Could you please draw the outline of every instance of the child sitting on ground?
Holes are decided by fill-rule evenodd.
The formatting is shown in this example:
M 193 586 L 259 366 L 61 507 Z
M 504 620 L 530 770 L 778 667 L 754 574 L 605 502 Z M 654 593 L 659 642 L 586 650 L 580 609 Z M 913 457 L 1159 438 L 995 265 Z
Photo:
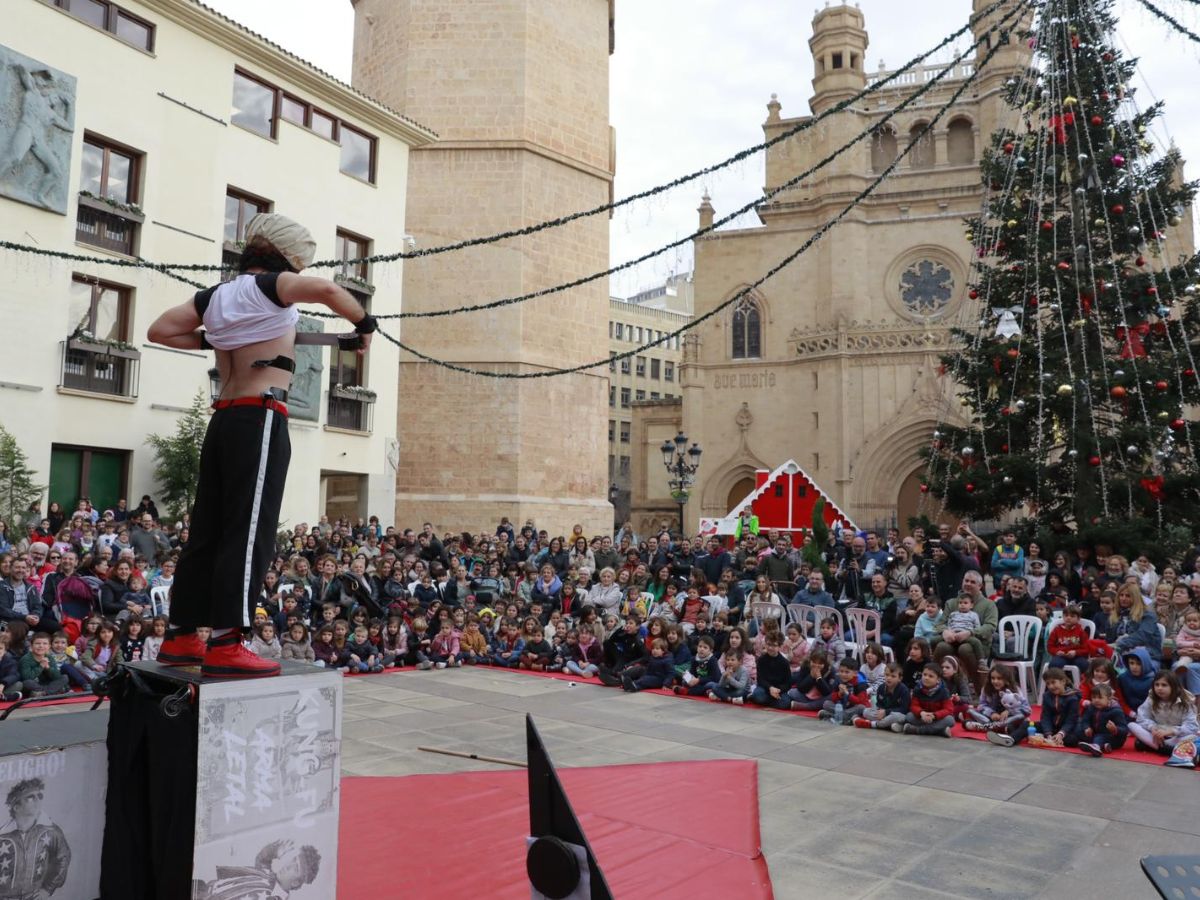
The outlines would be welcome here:
M 1125 670 L 1118 678 L 1118 686 L 1128 708 L 1137 711 L 1149 695 L 1154 678 L 1158 671 L 1158 666 L 1145 647 L 1137 647 L 1123 655 Z
M 681 676 L 682 684 L 675 686 L 674 691 L 677 695 L 685 693 L 690 696 L 705 696 L 721 678 L 717 658 L 714 652 L 714 641 L 710 635 L 703 635 L 699 638 L 693 658 L 686 672 Z
M 1138 708 L 1136 720 L 1129 724 L 1129 730 L 1136 739 L 1135 746 L 1139 749 L 1169 754 L 1180 742 L 1196 736 L 1198 730 L 1195 698 L 1183 688 L 1173 673 L 1161 671 L 1154 677 L 1149 695 Z
M 1062 621 L 1051 629 L 1047 642 L 1048 665 L 1058 669 L 1068 665 L 1084 666 L 1089 655 L 1088 649 L 1089 635 L 1081 624 L 1082 608 L 1075 604 L 1069 604 L 1064 611 Z
M 965 727 L 968 731 L 984 732 L 990 742 L 1003 746 L 1012 746 L 1027 737 L 1027 722 L 1032 713 L 1028 701 L 1018 689 L 1011 668 L 996 665 L 991 668 L 977 707 L 966 710 Z
M 345 649 L 348 654 L 349 667 L 352 672 L 357 671 L 361 673 L 382 671 L 383 666 L 374 646 L 370 643 L 368 630 L 367 626 L 360 624 L 355 627 L 352 636 L 347 640 Z
M 22 683 L 21 691 L 25 698 L 66 693 L 70 687 L 67 677 L 62 674 L 50 654 L 51 639 L 49 635 L 43 632 L 34 633 L 29 642 L 29 651 L 20 659 L 19 666 Z
M 545 640 L 544 632 L 537 625 L 536 619 L 531 616 L 526 619 L 526 627 L 523 636 L 524 643 L 518 658 L 518 668 L 534 671 L 546 671 L 550 669 L 554 655 L 554 649 L 551 643 Z
M 421 670 L 430 670 L 433 666 L 433 662 L 430 657 L 432 642 L 432 637 L 428 631 L 428 620 L 423 616 L 417 615 L 412 622 L 412 627 L 408 636 L 408 644 L 405 662 Z
M 788 661 L 781 653 L 781 637 L 777 625 L 774 630 L 765 632 L 765 644 L 763 652 L 757 657 L 756 670 L 756 684 L 749 698 L 755 704 L 785 709 L 790 707 L 790 702 L 785 695 L 790 686 L 792 674 Z
M 1079 695 L 1071 689 L 1065 672 L 1057 667 L 1045 670 L 1043 677 L 1045 688 L 1042 699 L 1042 707 L 1037 734 L 1030 736 L 1030 743 L 1036 746 L 1074 746 L 1077 739 L 1079 708 Z
M 408 652 L 408 631 L 402 616 L 392 614 L 389 618 L 381 636 L 381 648 L 382 660 L 385 667 L 401 667 Z
M 315 663 L 319 666 L 334 669 L 344 668 L 345 660 L 343 654 L 336 645 L 334 641 L 334 631 L 331 625 L 323 624 L 318 628 L 316 636 L 312 644 Z M 348 653 L 344 656 L 348 659 Z
M 653 642 L 650 651 L 650 655 L 644 666 L 642 673 L 635 679 L 632 670 L 626 670 L 621 676 L 623 689 L 627 692 L 635 692 L 650 689 L 670 687 L 675 677 L 673 659 L 669 653 L 666 639 L 657 638 Z
M 973 700 L 971 683 L 965 674 L 961 670 L 958 658 L 952 654 L 943 657 L 940 666 L 943 680 L 951 699 L 954 710 L 953 714 L 956 721 L 963 721 L 967 712 L 970 708 Z
M 911 692 L 920 686 L 922 674 L 925 665 L 933 661 L 933 657 L 930 643 L 922 638 L 915 638 L 909 643 L 906 657 L 902 665 L 903 681 L 909 688 Z
M 72 688 L 86 689 L 90 683 L 79 668 L 74 652 L 67 635 L 63 630 L 52 635 L 50 655 L 70 684 Z
M 165 637 L 168 621 L 165 616 L 155 616 L 150 620 L 149 631 L 143 643 L 142 656 L 143 661 L 155 661 Z M 70 650 L 70 655 L 75 662 L 78 658 L 72 646 Z
M 1125 743 L 1129 733 L 1129 724 L 1115 697 L 1113 687 L 1106 683 L 1096 683 L 1092 686 L 1090 701 L 1081 713 L 1076 737 L 1078 749 L 1095 757 L 1120 749 Z
M 139 616 L 131 615 L 123 623 L 121 629 L 120 645 L 121 655 L 125 662 L 140 661 L 143 645 L 143 621 Z
M 837 679 L 833 691 L 824 702 L 818 715 L 818 719 L 833 719 L 837 724 L 851 725 L 854 718 L 861 715 L 870 702 L 867 679 L 859 672 L 855 661 L 849 658 L 845 658 L 838 662 Z
M 16 701 L 22 699 L 21 682 L 22 681 L 19 668 L 19 662 L 9 651 L 11 636 L 6 632 L 0 632 L 0 699 L 6 702 Z
M 280 656 L 281 660 L 290 660 L 305 663 L 315 663 L 316 659 L 309 637 L 308 629 L 303 623 L 298 621 L 292 623 L 282 643 Z
M 892 730 L 908 734 L 952 736 L 953 719 L 953 705 L 949 694 L 942 680 L 942 672 L 936 664 L 929 663 L 922 669 L 920 686 L 911 693 L 910 709 L 903 726 L 893 725 Z
M 281 656 L 282 649 L 275 635 L 275 625 L 270 619 L 262 623 L 254 634 L 250 644 L 250 650 L 261 658 L 279 660 Z
M 442 619 L 438 632 L 431 641 L 429 657 L 437 669 L 461 666 L 459 658 L 460 648 L 459 634 L 454 628 L 452 619 Z
M 728 650 L 723 657 L 723 671 L 719 681 L 711 685 L 708 694 L 710 700 L 725 702 L 730 702 L 737 705 L 742 705 L 749 690 L 750 682 L 749 674 L 743 663 L 743 655 L 735 650 Z
M 860 674 L 866 679 L 869 691 L 873 694 L 878 687 L 883 683 L 885 675 L 885 654 L 882 646 L 875 642 L 868 642 L 863 651 L 863 662 L 859 669 Z
M 1095 687 L 1101 684 L 1108 685 L 1113 691 L 1114 700 L 1127 718 L 1130 712 L 1121 694 L 1118 684 L 1118 674 L 1112 662 L 1104 657 L 1092 657 L 1089 662 L 1088 668 L 1083 674 L 1080 688 L 1081 700 L 1081 709 L 1086 709 L 1091 699 L 1091 694 Z
M 860 728 L 891 729 L 895 726 L 903 727 L 911 702 L 911 693 L 903 681 L 902 668 L 894 662 L 886 665 L 883 683 L 877 688 L 874 698 L 874 705 L 863 710 L 861 714 L 852 719 L 854 725 Z
M 467 619 L 464 631 L 460 638 L 459 660 L 468 665 L 480 665 L 488 663 L 490 650 L 487 639 L 480 627 L 479 617 L 472 615 Z
M 833 691 L 834 685 L 830 675 L 828 659 L 823 649 L 813 649 L 802 668 L 793 675 L 791 686 L 786 695 L 790 709 L 816 711 L 822 708 L 825 701 Z

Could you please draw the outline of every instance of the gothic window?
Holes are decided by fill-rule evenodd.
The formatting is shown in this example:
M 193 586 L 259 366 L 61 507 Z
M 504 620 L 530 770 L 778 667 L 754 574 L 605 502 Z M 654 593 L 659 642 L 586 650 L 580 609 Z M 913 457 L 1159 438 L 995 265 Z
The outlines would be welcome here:
M 952 121 L 948 127 L 947 148 L 948 163 L 955 165 L 968 165 L 975 163 L 975 144 L 974 129 L 972 123 L 968 119 L 959 118 Z
M 760 358 L 762 354 L 762 319 L 761 312 L 756 302 L 748 297 L 744 297 L 735 305 L 732 320 L 732 358 L 737 359 L 751 359 Z
M 946 308 L 953 296 L 954 290 L 954 277 L 950 270 L 942 263 L 927 259 L 922 259 L 913 263 L 904 270 L 900 279 L 900 296 L 908 312 L 916 316 L 929 316 L 940 312 Z

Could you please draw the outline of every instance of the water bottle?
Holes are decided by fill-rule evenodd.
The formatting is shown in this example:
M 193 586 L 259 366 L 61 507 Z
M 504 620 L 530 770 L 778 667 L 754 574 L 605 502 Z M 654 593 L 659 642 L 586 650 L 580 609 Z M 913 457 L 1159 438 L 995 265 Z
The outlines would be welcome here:
M 835 704 L 833 718 L 833 722 L 838 725 L 844 724 L 844 706 L 841 702 Z
M 1038 730 L 1036 725 L 1031 722 L 1028 726 L 1028 736 L 1031 740 L 1038 734 Z

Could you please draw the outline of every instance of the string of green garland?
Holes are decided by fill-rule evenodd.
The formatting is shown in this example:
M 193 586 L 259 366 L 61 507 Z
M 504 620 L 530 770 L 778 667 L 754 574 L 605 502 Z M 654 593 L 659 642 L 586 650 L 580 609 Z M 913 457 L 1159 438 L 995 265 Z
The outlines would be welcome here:
M 1168 13 L 1147 0 L 1137 0 L 1140 4 L 1155 16 L 1169 25 L 1175 30 L 1193 42 L 1200 43 L 1200 35 L 1189 29 Z M 1187 0 L 1199 6 L 1200 0 Z

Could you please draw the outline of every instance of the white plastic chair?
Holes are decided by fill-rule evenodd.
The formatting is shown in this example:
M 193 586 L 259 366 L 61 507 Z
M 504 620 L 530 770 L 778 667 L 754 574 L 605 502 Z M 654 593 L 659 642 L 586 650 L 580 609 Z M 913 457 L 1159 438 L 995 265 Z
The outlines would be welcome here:
M 993 659 L 995 665 L 1015 668 L 1019 687 L 1027 697 L 1034 696 L 1031 692 L 1037 689 L 1037 673 L 1035 669 L 1035 663 L 1040 644 L 1042 622 L 1037 616 L 1021 615 L 1011 615 L 1000 619 L 998 632 L 1001 648 L 1011 646 L 1015 648 L 1012 652 L 1021 654 L 1020 659 Z M 1011 645 L 1005 639 L 1006 630 L 1012 632 L 1012 641 Z
M 150 593 L 152 615 L 157 616 L 169 616 L 170 602 L 170 588 L 166 586 L 160 586 L 151 588 Z
M 1073 664 L 1067 664 L 1061 668 L 1071 677 L 1073 686 L 1078 689 L 1081 683 L 1082 673 L 1081 667 Z M 1081 619 L 1081 624 L 1087 633 L 1089 639 L 1094 639 L 1096 627 L 1095 622 L 1089 619 Z M 1044 689 L 1044 679 L 1045 673 L 1049 666 L 1048 660 L 1042 667 L 1039 674 L 1037 687 L 1039 692 L 1039 699 Z M 1051 630 L 1059 623 L 1052 621 Z
M 764 619 L 773 619 L 778 620 L 782 630 L 785 624 L 784 619 L 785 608 L 781 605 L 767 601 L 757 601 L 749 603 L 749 615 L 755 626 L 755 634 L 761 632 Z
M 799 603 L 790 603 L 786 607 L 787 624 L 797 624 L 801 629 L 802 635 L 806 637 L 810 636 L 811 632 L 810 627 L 810 621 L 815 611 L 811 605 Z
M 836 622 L 836 634 L 839 640 L 845 640 L 845 624 L 842 612 L 835 607 L 825 606 L 814 606 L 813 608 L 816 613 L 815 623 L 817 627 L 817 632 L 819 635 L 819 628 L 821 621 L 827 618 L 833 618 Z
M 871 642 L 877 642 L 882 646 L 886 660 L 890 661 L 894 659 L 892 648 L 882 645 L 881 634 L 881 614 L 874 610 L 853 607 L 845 610 L 847 624 L 853 635 L 853 640 L 849 642 L 853 647 L 853 655 L 861 661 L 867 644 Z

